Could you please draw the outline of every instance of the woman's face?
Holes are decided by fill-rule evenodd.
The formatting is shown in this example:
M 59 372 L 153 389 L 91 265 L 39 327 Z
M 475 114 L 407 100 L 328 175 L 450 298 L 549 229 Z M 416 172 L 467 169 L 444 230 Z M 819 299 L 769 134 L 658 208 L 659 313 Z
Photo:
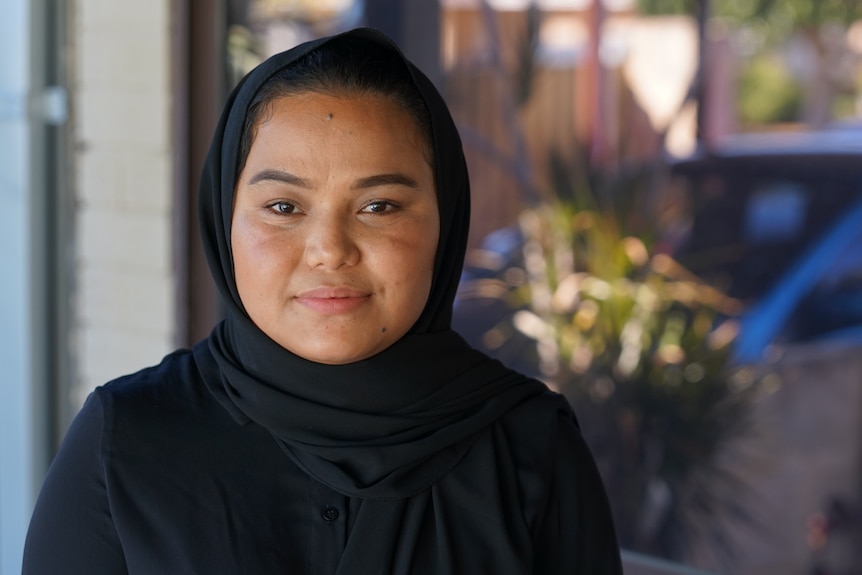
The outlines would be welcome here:
M 414 119 L 395 102 L 380 96 L 334 97 L 311 92 L 275 100 L 259 125 L 245 165 L 236 186 L 231 233 L 235 278 L 242 303 L 255 324 L 282 347 L 308 360 L 328 364 L 345 364 L 373 356 L 404 336 L 421 314 L 429 295 L 439 231 L 439 216 L 433 175 L 422 135 Z

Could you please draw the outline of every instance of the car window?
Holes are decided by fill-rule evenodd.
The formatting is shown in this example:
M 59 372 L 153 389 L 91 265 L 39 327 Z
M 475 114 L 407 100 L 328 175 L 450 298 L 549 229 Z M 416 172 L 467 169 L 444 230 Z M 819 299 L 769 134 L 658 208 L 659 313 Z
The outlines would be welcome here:
M 855 200 L 860 189 L 856 175 L 836 171 L 829 166 L 819 167 L 814 163 L 804 164 L 789 160 L 762 164 L 752 160 L 744 164 L 717 162 L 679 174 L 692 199 L 693 215 L 689 236 L 684 240 L 676 253 L 677 259 L 689 269 L 734 297 L 747 301 L 754 301 L 770 290 L 786 271 L 805 251 L 828 231 L 831 225 Z
M 779 180 L 770 182 L 754 183 L 745 208 L 743 230 L 743 240 L 752 244 L 760 244 L 779 243 L 791 241 L 803 235 L 805 230 L 810 191 L 798 182 L 787 180 Z

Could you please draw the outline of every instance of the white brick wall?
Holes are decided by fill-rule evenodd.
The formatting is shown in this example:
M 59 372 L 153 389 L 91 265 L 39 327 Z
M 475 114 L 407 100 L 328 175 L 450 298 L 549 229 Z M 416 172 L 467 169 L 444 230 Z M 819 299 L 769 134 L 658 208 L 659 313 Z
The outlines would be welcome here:
M 76 206 L 76 277 L 74 347 L 78 377 L 71 401 L 79 403 L 98 384 L 157 362 L 174 347 L 174 284 L 172 256 L 172 170 L 170 56 L 171 29 L 169 0 L 77 0 L 74 12 L 71 96 Z

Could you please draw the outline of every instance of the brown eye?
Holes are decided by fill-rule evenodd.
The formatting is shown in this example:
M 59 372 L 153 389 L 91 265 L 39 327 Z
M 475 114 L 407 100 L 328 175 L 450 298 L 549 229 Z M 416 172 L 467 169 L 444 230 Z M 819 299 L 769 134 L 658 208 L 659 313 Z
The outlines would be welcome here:
M 386 201 L 375 201 L 368 204 L 364 207 L 362 211 L 368 213 L 378 214 L 382 214 L 391 211 L 396 207 L 393 203 Z
M 274 211 L 279 214 L 286 214 L 284 215 L 292 214 L 296 212 L 296 206 L 288 202 L 276 202 L 270 206 L 270 209 Z

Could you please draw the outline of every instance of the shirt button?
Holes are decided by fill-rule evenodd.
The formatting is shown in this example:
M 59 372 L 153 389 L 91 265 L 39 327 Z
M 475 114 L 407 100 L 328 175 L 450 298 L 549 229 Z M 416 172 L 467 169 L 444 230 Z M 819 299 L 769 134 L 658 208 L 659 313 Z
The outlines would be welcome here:
M 324 520 L 329 523 L 337 520 L 340 514 L 337 508 L 330 506 L 326 506 L 322 512 L 322 516 Z

